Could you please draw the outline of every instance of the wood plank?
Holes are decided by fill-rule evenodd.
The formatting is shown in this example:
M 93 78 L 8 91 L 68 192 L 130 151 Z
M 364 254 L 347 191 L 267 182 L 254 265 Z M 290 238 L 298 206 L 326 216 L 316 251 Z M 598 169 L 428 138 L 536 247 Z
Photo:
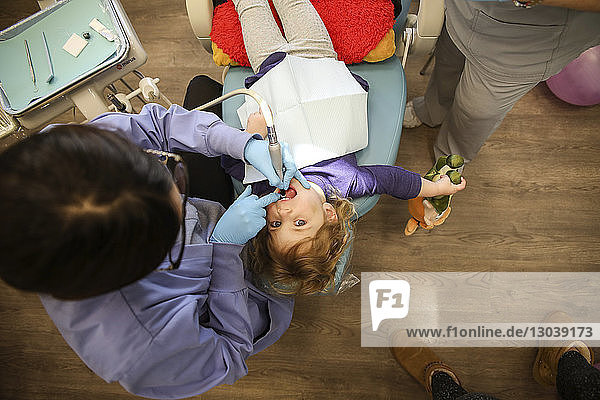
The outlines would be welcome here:
M 405 202 L 383 197 L 376 207 L 359 222 L 353 264 L 355 273 L 376 271 L 600 271 L 600 180 L 599 135 L 600 107 L 575 107 L 556 99 L 544 84 L 540 84 L 520 101 L 485 145 L 476 160 L 464 170 L 469 188 L 454 198 L 452 214 L 446 223 L 430 232 L 421 231 L 407 238 L 403 233 L 408 214 Z M 356 287 L 337 297 L 298 298 L 292 325 L 279 342 L 248 360 L 249 374 L 231 386 L 217 387 L 197 399 L 426 399 L 424 390 L 398 366 L 386 348 L 360 348 L 360 287 Z M 0 398 L 18 400 L 45 399 L 135 399 L 117 384 L 107 384 L 89 370 L 64 341 L 48 317 L 36 296 L 23 294 L 0 283 Z M 143 1 L 128 0 L 122 2 L 150 58 L 141 69 L 146 75 L 161 77 L 160 87 L 173 101 L 182 102 L 188 81 L 201 72 L 220 80 L 221 70 L 194 38 L 187 19 L 184 1 L 151 0 Z M 534 348 L 435 348 L 445 361 L 454 366 L 468 389 L 488 392 L 502 399 L 557 399 L 554 390 L 538 386 L 530 375 L 535 352 Z M 423 127 L 403 131 L 397 164 L 424 173 L 432 164 L 431 147 L 438 129 Z M 35 1 L 18 0 L 6 4 L 0 12 L 0 27 L 6 27 L 35 11 Z M 409 58 L 406 71 L 409 99 L 424 92 L 429 77 L 417 74 L 426 58 Z

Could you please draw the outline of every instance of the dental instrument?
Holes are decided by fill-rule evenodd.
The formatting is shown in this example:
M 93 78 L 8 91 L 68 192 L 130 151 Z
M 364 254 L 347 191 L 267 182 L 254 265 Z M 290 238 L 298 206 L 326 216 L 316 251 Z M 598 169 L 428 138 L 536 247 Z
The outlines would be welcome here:
M 42 37 L 45 49 L 47 61 L 48 63 L 50 73 L 45 83 L 49 83 L 53 80 L 54 76 L 54 71 L 49 49 L 46 37 L 44 32 L 42 32 Z
M 28 63 L 30 71 L 31 77 L 34 87 L 34 92 L 37 92 L 38 90 L 36 82 L 36 78 L 33 65 L 27 40 L 24 40 L 24 44 Z
M 0 140 L 8 136 L 19 137 L 18 131 L 38 129 L 51 120 L 69 110 L 78 109 L 85 120 L 90 120 L 100 114 L 110 111 L 109 107 L 115 108 L 105 97 L 105 89 L 117 81 L 130 75 L 147 61 L 147 55 L 124 9 L 119 0 L 67 0 L 69 1 L 50 2 L 49 6 L 10 27 L 0 31 L 0 56 L 2 67 L 0 71 L 0 78 L 5 99 L 0 110 Z M 35 95 L 19 88 L 17 76 L 28 72 L 19 67 L 19 57 L 9 57 L 12 53 L 22 55 L 22 39 L 30 40 L 31 35 L 38 35 L 42 32 L 49 32 L 46 36 L 48 47 L 51 51 L 51 60 L 57 69 L 51 85 L 40 85 Z M 59 40 L 66 40 L 73 32 L 90 33 L 91 40 L 80 39 L 87 44 L 85 51 L 78 55 L 76 62 L 70 62 L 59 65 L 57 57 L 62 56 L 54 52 L 63 45 Z M 76 28 L 73 24 L 74 17 L 88 21 L 97 18 L 115 37 L 113 42 L 96 37 L 96 32 L 84 24 Z M 153 90 L 154 97 L 162 103 L 171 104 L 159 90 Z M 53 36 L 57 25 L 65 28 L 61 35 Z M 10 120 L 10 124 L 3 124 L 2 119 Z M 9 143 L 13 138 L 5 138 Z M 30 54 L 33 66 L 33 54 Z M 33 72 L 45 74 L 39 70 Z M 31 50 L 36 52 L 35 46 Z
M 155 101 L 159 99 L 163 101 L 167 108 L 174 104 L 160 91 L 156 85 L 160 82 L 159 78 L 144 77 L 139 71 L 135 70 L 133 72 L 136 76 L 141 77 L 138 88 L 126 95 L 123 93 L 114 93 L 111 97 L 110 93 L 108 97 L 112 104 L 108 106 L 108 110 L 111 111 L 131 112 L 132 110 L 131 99 L 135 97 L 140 98 L 144 104 L 148 103 L 142 99 L 143 98 L 148 101 Z M 131 90 L 133 89 L 128 85 L 126 85 Z M 141 99 L 139 95 L 143 94 Z M 119 80 L 125 84 L 123 80 Z
M 230 92 L 194 109 L 200 111 L 220 103 L 231 97 L 242 94 L 247 95 L 257 102 L 267 125 L 267 136 L 269 143 L 268 147 L 271 161 L 276 172 L 280 179 L 283 180 L 284 172 L 282 158 L 281 147 L 278 141 L 271 110 L 266 101 L 256 92 L 250 89 L 240 88 Z
M 1 81 L 0 82 L 0 103 L 1 103 L 3 107 L 10 107 L 10 103 L 7 96 L 6 95 L 4 88 Z

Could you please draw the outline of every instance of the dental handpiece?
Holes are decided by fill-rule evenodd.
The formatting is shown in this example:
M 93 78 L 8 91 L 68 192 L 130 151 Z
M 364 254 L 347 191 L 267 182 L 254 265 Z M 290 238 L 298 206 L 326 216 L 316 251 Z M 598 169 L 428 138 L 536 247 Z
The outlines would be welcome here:
M 264 99 L 259 102 L 259 107 L 267 125 L 267 138 L 269 142 L 269 152 L 272 164 L 279 178 L 283 181 L 284 176 L 281 147 L 277 139 L 277 136 L 273 120 L 273 116 L 270 108 Z
M 278 141 L 273 121 L 272 113 L 266 101 L 260 97 L 257 92 L 250 89 L 240 88 L 227 93 L 220 97 L 193 109 L 200 111 L 216 105 L 233 96 L 242 94 L 247 95 L 254 99 L 258 104 L 267 126 L 267 136 L 269 143 L 269 152 L 272 164 L 278 176 L 283 180 L 284 174 L 281 147 Z
M 283 171 L 281 147 L 277 139 L 275 128 L 274 126 L 267 126 L 267 135 L 269 143 L 269 152 L 272 164 L 279 178 L 283 181 L 284 171 Z

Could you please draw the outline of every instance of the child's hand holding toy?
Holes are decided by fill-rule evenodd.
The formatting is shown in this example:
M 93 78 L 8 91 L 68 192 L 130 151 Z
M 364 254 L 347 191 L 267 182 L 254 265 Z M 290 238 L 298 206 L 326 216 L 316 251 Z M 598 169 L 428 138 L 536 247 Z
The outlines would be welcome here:
M 405 230 L 405 235 L 410 235 L 414 233 L 419 226 L 428 230 L 443 223 L 451 212 L 450 203 L 452 195 L 459 191 L 464 189 L 466 185 L 466 181 L 461 175 L 459 170 L 464 164 L 464 159 L 458 155 L 450 155 L 445 157 L 440 157 L 435 164 L 422 179 L 422 186 L 418 197 L 408 201 L 409 211 L 412 217 L 407 223 Z

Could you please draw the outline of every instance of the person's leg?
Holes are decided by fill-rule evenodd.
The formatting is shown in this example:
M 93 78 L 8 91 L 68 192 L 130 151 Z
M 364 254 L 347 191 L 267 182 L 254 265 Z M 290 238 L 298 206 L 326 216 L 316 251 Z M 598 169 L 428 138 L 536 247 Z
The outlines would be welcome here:
M 220 157 L 208 157 L 202 154 L 187 152 L 178 152 L 184 159 L 186 163 L 189 175 L 189 187 L 188 192 L 189 196 L 219 202 L 227 209 L 232 203 L 234 197 L 231 179 L 225 172 L 221 166 L 220 161 Z M 209 77 L 204 75 L 200 75 L 195 77 L 188 85 L 183 105 L 184 108 L 190 110 L 216 98 L 222 94 L 222 85 Z M 222 114 L 221 103 L 206 110 L 214 113 L 221 118 Z
M 233 0 L 234 5 L 240 20 L 245 47 L 249 60 L 254 72 L 258 72 L 259 67 L 266 58 L 272 54 L 279 51 L 286 52 L 289 50 L 289 45 L 283 36 L 275 21 L 267 0 Z
M 272 0 L 283 26 L 286 39 L 290 45 L 288 53 L 296 56 L 308 58 L 332 58 L 337 59 L 337 54 L 334 49 L 328 32 L 324 24 L 319 15 L 309 0 Z
M 469 393 L 457 382 L 449 375 L 443 372 L 435 372 L 431 379 L 431 384 L 432 400 L 497 400 L 496 398 L 482 393 Z
M 500 124 L 506 115 L 520 98 L 535 86 L 539 82 L 520 83 L 501 81 L 485 74 L 467 60 L 456 90 L 454 100 L 451 107 L 442 124 L 434 146 L 435 159 L 443 155 L 456 154 L 463 156 L 466 162 L 473 160 L 483 144 Z
M 563 400 L 577 400 L 600 399 L 600 371 L 591 365 L 586 358 L 576 351 L 566 351 L 559 360 L 556 381 L 556 389 Z
M 464 395 L 469 393 L 448 374 L 443 372 L 437 372 L 433 374 L 431 381 L 431 388 L 432 396 L 434 400 L 453 400 L 458 398 Z
M 577 340 L 573 341 L 566 340 L 561 342 L 541 342 L 534 362 L 532 371 L 534 379 L 540 384 L 550 386 L 555 386 L 562 399 L 573 400 L 600 399 L 600 372 L 592 366 L 594 361 L 594 352 L 586 343 Z M 543 322 L 562 323 L 572 323 L 571 317 L 566 313 L 558 311 L 548 315 Z M 550 343 L 556 347 L 548 346 Z
M 455 45 L 449 36 L 444 25 L 439 37 L 434 51 L 435 59 L 434 69 L 431 76 L 424 96 L 416 98 L 412 100 L 414 111 L 419 120 L 431 127 L 440 125 L 443 121 L 451 107 L 454 100 L 455 91 L 464 67 L 465 57 Z
M 432 395 L 433 400 L 497 400 L 494 398 L 485 394 L 475 393 L 469 393 L 462 387 L 458 378 L 451 368 L 441 361 L 439 357 L 429 348 L 425 347 L 391 347 L 390 349 L 394 357 L 403 368 L 415 379 L 424 386 L 425 390 Z
M 199 106 L 207 103 L 222 95 L 223 85 L 206 75 L 198 75 L 191 80 L 187 87 L 184 99 L 183 106 L 186 110 L 191 110 Z M 222 102 L 203 111 L 211 112 L 215 114 L 220 118 L 222 118 Z
M 498 400 L 497 398 L 483 393 L 468 393 L 466 394 L 456 398 L 456 400 Z

